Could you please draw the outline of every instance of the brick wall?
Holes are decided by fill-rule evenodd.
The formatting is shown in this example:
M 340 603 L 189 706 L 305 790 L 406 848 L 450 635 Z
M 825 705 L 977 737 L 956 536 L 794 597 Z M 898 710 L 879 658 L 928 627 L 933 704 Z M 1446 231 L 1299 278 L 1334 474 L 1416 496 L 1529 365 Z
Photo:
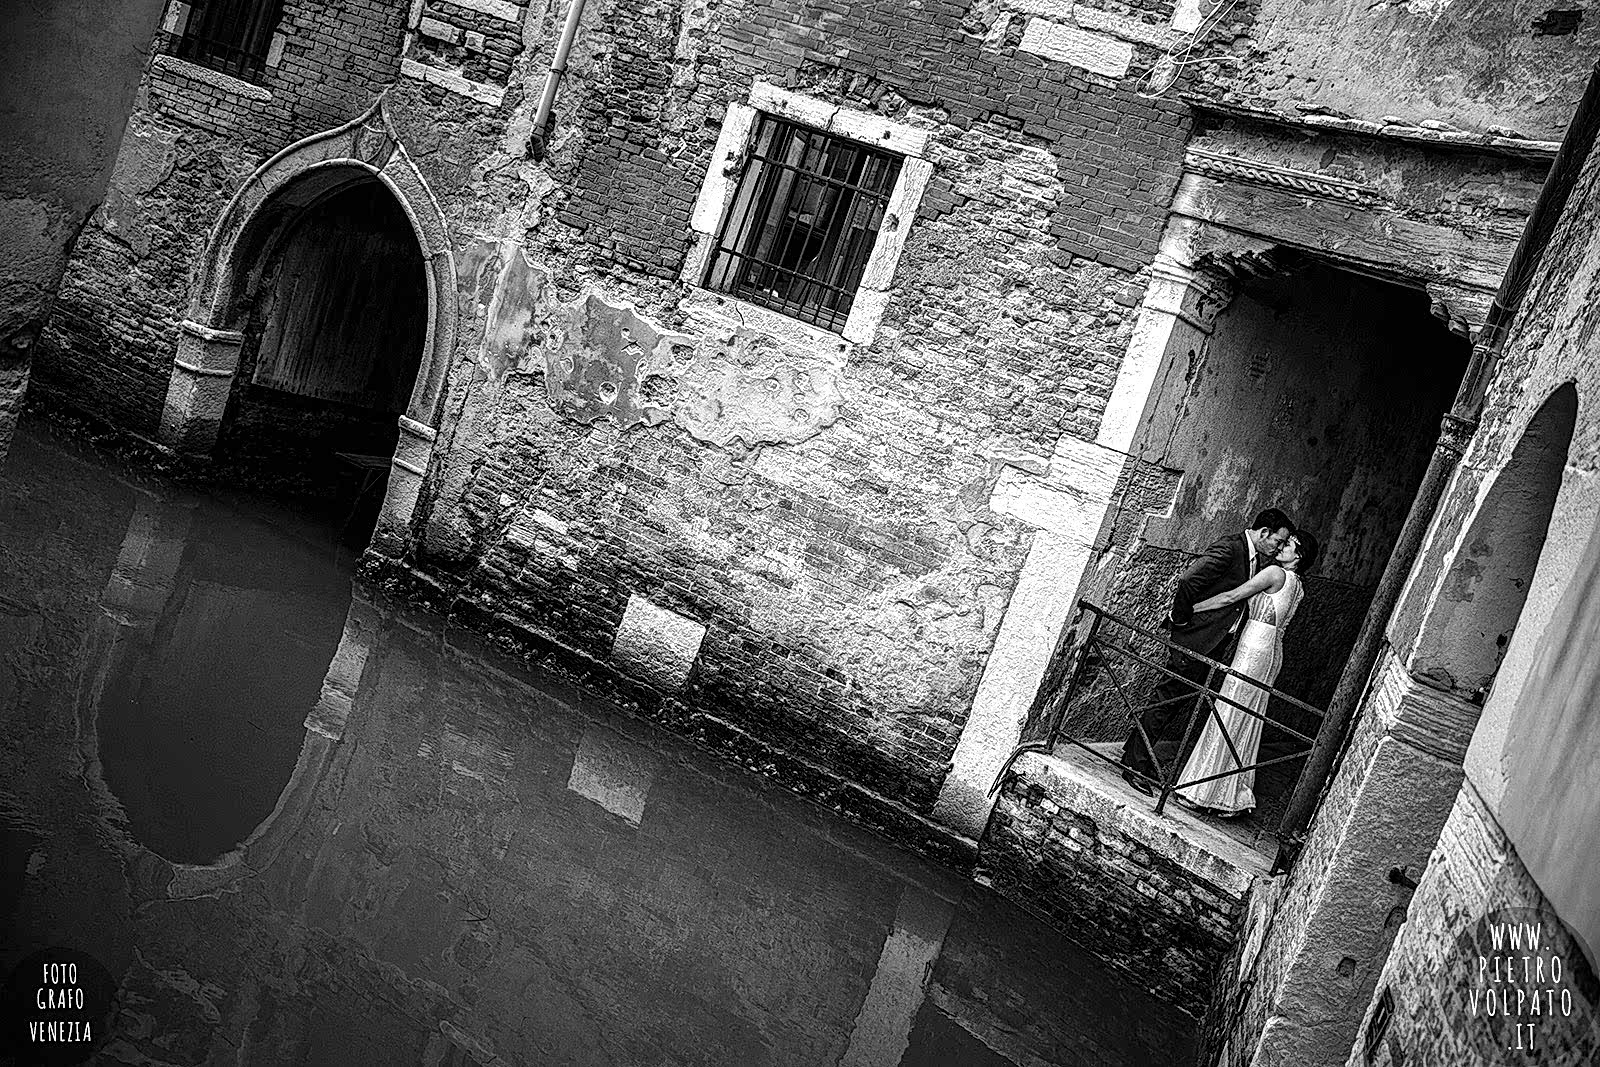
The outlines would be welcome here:
M 1138 804 L 1131 806 L 1090 773 L 1054 758 L 1029 754 L 1020 759 L 1003 786 L 981 844 L 984 869 L 995 888 L 1041 912 L 1163 999 L 1194 1015 L 1202 1015 L 1218 969 L 1233 946 L 1252 880 L 1266 871 L 1267 859 L 1262 855 L 1237 864 L 1209 850 L 1200 838 Z
M 617 306 L 634 305 L 660 327 L 706 339 L 706 324 L 690 321 L 679 285 L 691 210 L 724 112 L 758 78 L 928 129 L 934 178 L 909 238 L 877 343 L 829 355 L 840 402 L 830 426 L 804 442 L 713 447 L 672 428 L 637 427 L 619 434 L 551 410 L 539 362 L 531 357 L 482 382 L 471 364 L 457 366 L 440 436 L 450 454 L 424 496 L 433 509 L 418 563 L 459 583 L 458 591 L 585 655 L 606 660 L 627 598 L 639 594 L 707 628 L 685 701 L 705 717 L 816 761 L 834 773 L 924 810 L 935 798 L 1032 531 L 988 509 L 997 441 L 1045 456 L 1063 432 L 1091 438 L 1116 376 L 1189 130 L 1182 104 L 1137 95 L 1137 80 L 1157 51 L 1139 44 L 1127 77 L 1106 77 L 1020 49 L 1024 19 L 947 3 L 922 11 L 832 3 L 591 5 L 580 33 L 544 165 L 526 160 L 527 117 L 558 33 L 560 12 L 426 2 L 414 34 L 402 4 L 288 4 L 279 59 L 253 88 L 162 58 L 148 71 L 107 204 L 81 242 L 44 349 L 42 384 L 78 407 L 146 436 L 154 433 L 203 241 L 229 198 L 258 164 L 301 136 L 348 121 L 388 85 L 389 113 L 463 241 L 511 239 L 555 279 L 560 301 L 592 293 Z M 462 356 L 479 356 L 484 293 L 463 294 Z M 532 537 L 521 532 L 533 502 L 554 516 L 567 534 Z M 1116 17 L 1159 28 L 1171 8 L 1107 6 Z
M 959 2 L 943 2 L 912 9 L 891 1 L 851 5 L 834 0 L 792 0 L 779 4 L 729 6 L 709 16 L 707 27 L 692 25 L 697 5 L 649 4 L 613 10 L 604 28 L 616 41 L 599 82 L 589 88 L 608 103 L 583 116 L 589 146 L 560 217 L 616 263 L 665 278 L 674 275 L 682 257 L 693 192 L 699 185 L 710 140 L 698 116 L 717 117 L 724 102 L 743 98 L 753 77 L 764 76 L 829 99 L 853 101 L 892 115 L 926 112 L 955 132 L 987 127 L 1005 145 L 1043 148 L 1053 157 L 1062 192 L 1048 207 L 1048 228 L 1059 259 L 1080 257 L 1132 272 L 1152 257 L 1190 128 L 1186 109 L 1172 97 L 1149 99 L 1137 95 L 1133 77 L 1114 84 L 1072 66 L 1016 50 L 1016 39 L 987 40 L 995 22 Z M 923 216 L 936 217 L 965 203 L 968 197 L 937 177 Z M 685 28 L 705 34 L 696 51 L 666 61 Z M 1151 3 L 1146 19 L 1170 18 L 1170 4 Z
M 415 562 L 451 580 L 454 593 L 604 661 L 630 595 L 639 595 L 707 627 L 683 705 L 923 811 L 935 798 L 1032 531 L 988 509 L 998 441 L 1046 456 L 1062 433 L 1092 438 L 1119 367 L 1180 163 L 1188 118 L 1179 103 L 1138 97 L 1134 78 L 1107 79 L 1027 53 L 953 3 L 913 12 L 898 6 L 800 2 L 776 5 L 618 4 L 588 9 L 558 106 L 549 155 L 537 170 L 519 157 L 518 126 L 503 136 L 489 108 L 403 81 L 389 98 L 397 127 L 464 237 L 514 241 L 555 290 L 538 316 L 592 295 L 704 348 L 721 343 L 678 282 L 690 236 L 689 218 L 728 104 L 746 99 L 755 78 L 927 130 L 934 175 L 910 233 L 876 342 L 829 352 L 780 340 L 785 351 L 840 391 L 836 419 L 801 442 L 752 441 L 716 449 L 676 426 L 616 428 L 562 407 L 537 350 L 479 345 L 485 308 L 517 285 L 489 272 L 463 279 L 463 363 L 454 374 L 441 439 L 449 453 L 429 486 L 427 534 Z M 532 85 L 548 61 L 556 24 L 550 20 L 526 67 Z M 536 509 L 557 520 L 559 532 L 527 518 Z

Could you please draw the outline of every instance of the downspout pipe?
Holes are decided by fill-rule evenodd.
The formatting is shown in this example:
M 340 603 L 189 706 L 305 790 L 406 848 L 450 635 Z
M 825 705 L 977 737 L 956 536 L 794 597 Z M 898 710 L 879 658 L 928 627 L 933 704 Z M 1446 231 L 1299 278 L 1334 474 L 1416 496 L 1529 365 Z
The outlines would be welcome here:
M 569 55 L 584 11 L 585 0 L 570 0 L 560 39 L 548 73 L 533 124 L 529 145 L 529 152 L 535 160 L 542 161 L 547 153 L 552 112 L 558 89 L 567 69 Z
M 1274 872 L 1289 870 L 1304 843 L 1305 833 L 1346 741 L 1349 724 L 1363 694 L 1382 645 L 1390 617 L 1414 564 L 1440 500 L 1478 424 L 1489 383 L 1499 363 L 1510 323 L 1524 298 L 1534 273 L 1600 131 L 1600 65 L 1596 64 L 1472 349 L 1471 356 L 1450 411 L 1444 416 L 1441 434 L 1391 554 L 1278 830 L 1280 845 Z

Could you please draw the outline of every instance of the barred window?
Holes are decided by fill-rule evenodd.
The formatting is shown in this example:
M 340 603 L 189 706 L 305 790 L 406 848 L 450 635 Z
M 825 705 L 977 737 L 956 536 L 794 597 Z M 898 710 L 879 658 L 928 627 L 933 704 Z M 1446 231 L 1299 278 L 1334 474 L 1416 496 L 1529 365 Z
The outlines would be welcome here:
M 178 57 L 245 80 L 256 81 L 262 74 L 273 34 L 280 19 L 282 0 L 200 0 L 190 10 L 181 36 L 175 43 L 174 52 Z
M 902 157 L 763 113 L 752 139 L 747 163 L 716 237 L 703 282 L 703 286 L 837 332 L 845 324 L 902 165 Z

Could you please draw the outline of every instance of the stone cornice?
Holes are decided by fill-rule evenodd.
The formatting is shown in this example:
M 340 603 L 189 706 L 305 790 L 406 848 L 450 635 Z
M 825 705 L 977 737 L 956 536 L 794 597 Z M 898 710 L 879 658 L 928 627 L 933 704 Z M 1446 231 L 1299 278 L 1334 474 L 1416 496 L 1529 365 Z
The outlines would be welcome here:
M 1417 148 L 1441 149 L 1508 156 L 1532 162 L 1549 163 L 1560 147 L 1559 143 L 1460 130 L 1440 129 L 1321 114 L 1292 114 L 1209 99 L 1192 94 L 1180 94 L 1180 98 L 1191 108 L 1203 114 L 1292 128 L 1304 134 L 1350 134 Z

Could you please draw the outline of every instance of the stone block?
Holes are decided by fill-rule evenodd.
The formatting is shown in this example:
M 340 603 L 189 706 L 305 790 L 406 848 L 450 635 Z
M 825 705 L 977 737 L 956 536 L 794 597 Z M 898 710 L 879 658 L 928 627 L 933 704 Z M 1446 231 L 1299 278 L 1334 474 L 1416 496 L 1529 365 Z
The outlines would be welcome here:
M 706 633 L 705 626 L 633 594 L 630 598 L 616 633 L 612 651 L 613 663 L 630 675 L 668 693 L 678 691 L 686 683 Z
M 458 27 L 424 16 L 418 23 L 418 32 L 424 36 L 450 44 L 458 44 L 461 40 L 463 31 Z
M 1088 30 L 1073 24 L 1055 22 L 1033 17 L 1027 22 L 1019 48 L 1023 51 L 1049 59 L 1067 63 L 1095 73 L 1119 79 L 1126 75 L 1133 57 L 1133 45 L 1110 34 Z

